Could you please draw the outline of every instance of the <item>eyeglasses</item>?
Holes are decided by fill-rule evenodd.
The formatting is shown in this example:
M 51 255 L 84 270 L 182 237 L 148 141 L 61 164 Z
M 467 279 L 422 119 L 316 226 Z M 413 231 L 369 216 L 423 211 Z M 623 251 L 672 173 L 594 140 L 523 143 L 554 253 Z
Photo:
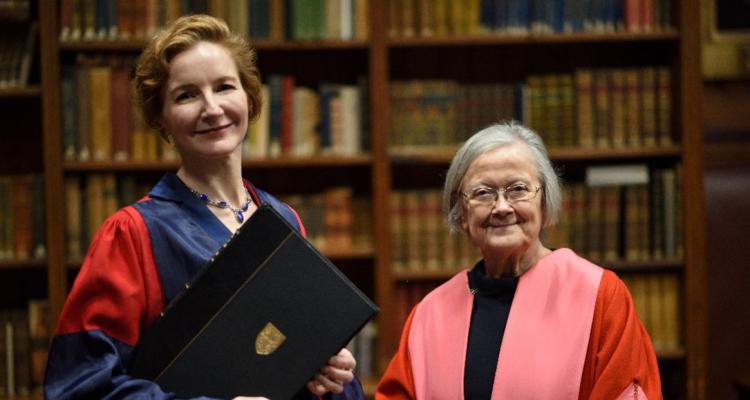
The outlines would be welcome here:
M 522 183 L 515 183 L 503 188 L 496 188 L 485 186 L 479 186 L 472 189 L 468 192 L 461 192 L 464 198 L 473 206 L 493 206 L 497 201 L 501 192 L 508 203 L 513 203 L 523 201 L 527 201 L 535 198 L 536 194 L 541 190 L 541 186 L 533 186 Z

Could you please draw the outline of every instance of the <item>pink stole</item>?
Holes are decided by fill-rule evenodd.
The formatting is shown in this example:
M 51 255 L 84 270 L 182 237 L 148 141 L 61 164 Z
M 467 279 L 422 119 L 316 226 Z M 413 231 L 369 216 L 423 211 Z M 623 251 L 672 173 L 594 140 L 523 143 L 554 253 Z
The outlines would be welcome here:
M 491 399 L 577 399 L 586 355 L 596 298 L 603 269 L 577 256 L 570 249 L 559 249 L 546 256 L 520 278 L 510 312 L 500 351 Z M 463 271 L 425 297 L 416 310 L 409 335 L 408 344 L 417 399 L 462 399 L 465 361 L 473 298 L 469 291 L 467 273 Z

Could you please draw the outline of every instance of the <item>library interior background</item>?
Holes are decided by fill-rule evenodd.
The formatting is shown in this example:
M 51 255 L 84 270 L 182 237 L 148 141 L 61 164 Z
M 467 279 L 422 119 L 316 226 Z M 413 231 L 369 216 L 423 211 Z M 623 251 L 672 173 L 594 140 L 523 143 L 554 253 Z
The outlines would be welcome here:
M 232 30 L 248 37 L 256 50 L 265 101 L 259 118 L 251 123 L 243 148 L 244 177 L 293 206 L 304 220 L 309 240 L 380 307 L 380 312 L 349 344 L 358 361 L 357 372 L 369 397 L 396 348 L 408 310 L 428 292 L 479 257 L 465 238 L 450 234 L 441 215 L 441 186 L 454 152 L 468 136 L 494 121 L 519 120 L 542 135 L 564 184 L 563 219 L 544 237 L 547 247 L 567 247 L 618 274 L 632 293 L 637 313 L 654 341 L 665 399 L 750 399 L 750 260 L 745 249 L 750 215 L 750 4 L 741 0 L 561 0 L 555 1 L 477 0 L 0 0 L 0 116 L 5 124 L 0 135 L 0 399 L 39 399 L 50 338 L 94 232 L 109 214 L 143 197 L 163 173 L 179 167 L 178 153 L 145 124 L 133 102 L 129 85 L 133 66 L 148 38 L 167 22 L 183 14 L 208 13 L 225 19 Z

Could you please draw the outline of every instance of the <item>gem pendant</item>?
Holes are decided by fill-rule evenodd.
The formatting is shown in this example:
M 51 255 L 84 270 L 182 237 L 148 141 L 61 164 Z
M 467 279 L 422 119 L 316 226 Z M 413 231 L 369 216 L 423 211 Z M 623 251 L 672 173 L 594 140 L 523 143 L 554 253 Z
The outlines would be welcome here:
M 221 200 L 217 201 L 210 199 L 208 195 L 204 193 L 201 193 L 191 188 L 188 189 L 195 195 L 204 203 L 210 206 L 216 207 L 222 209 L 227 209 L 231 210 L 236 220 L 241 224 L 244 222 L 244 212 L 248 211 L 251 199 L 249 192 L 245 188 L 246 196 L 246 201 L 239 207 L 235 208 L 225 200 Z

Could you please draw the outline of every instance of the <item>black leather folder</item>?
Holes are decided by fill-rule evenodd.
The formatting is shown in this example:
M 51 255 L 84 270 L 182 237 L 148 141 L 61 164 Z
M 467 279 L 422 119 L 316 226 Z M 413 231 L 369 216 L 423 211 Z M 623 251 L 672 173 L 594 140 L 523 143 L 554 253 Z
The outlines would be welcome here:
M 239 395 L 267 397 L 274 400 L 292 398 L 319 369 L 351 339 L 379 309 L 327 259 L 314 248 L 271 207 L 262 205 L 212 259 L 207 267 L 146 331 L 137 345 L 131 375 L 155 381 L 166 391 L 175 392 L 180 397 L 207 396 L 221 398 L 231 398 Z

